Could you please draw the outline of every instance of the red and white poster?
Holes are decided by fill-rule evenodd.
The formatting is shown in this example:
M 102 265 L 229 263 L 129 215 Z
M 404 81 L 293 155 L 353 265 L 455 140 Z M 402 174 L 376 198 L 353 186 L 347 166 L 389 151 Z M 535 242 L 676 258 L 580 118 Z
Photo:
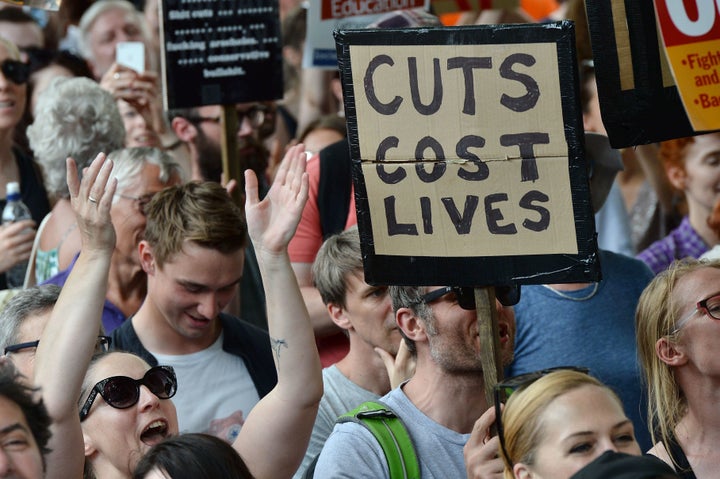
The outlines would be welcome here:
M 687 114 L 695 131 L 720 130 L 720 0 L 655 0 L 654 3 L 658 22 L 670 65 Z

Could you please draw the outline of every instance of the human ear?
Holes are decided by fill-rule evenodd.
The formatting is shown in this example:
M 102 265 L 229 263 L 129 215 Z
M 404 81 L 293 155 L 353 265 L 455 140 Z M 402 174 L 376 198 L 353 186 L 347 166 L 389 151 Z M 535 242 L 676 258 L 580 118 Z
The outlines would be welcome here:
M 513 466 L 513 474 L 516 479 L 530 479 L 534 477 L 534 475 L 531 470 L 526 464 L 522 463 L 518 463 Z
M 95 454 L 96 454 L 97 450 L 91 437 L 83 431 L 84 450 L 84 454 L 86 458 L 88 458 Z
M 334 323 L 343 329 L 348 330 L 352 329 L 352 325 L 346 312 L 341 306 L 335 304 L 329 303 L 327 305 L 327 309 L 330 316 Z
M 155 262 L 153 253 L 152 248 L 147 241 L 143 240 L 138 244 L 138 252 L 141 264 L 142 267 L 146 274 L 150 275 L 154 275 L 155 271 Z
M 427 336 L 423 322 L 417 318 L 414 312 L 409 308 L 399 308 L 396 313 L 396 321 L 399 327 L 405 335 L 408 338 L 416 342 L 422 342 L 427 340 Z
M 681 347 L 678 347 L 677 343 L 671 341 L 666 337 L 662 337 L 656 341 L 655 348 L 658 358 L 664 363 L 670 366 L 680 366 L 686 364 L 688 360 Z
M 192 123 L 185 118 L 181 117 L 176 117 L 172 119 L 171 124 L 172 129 L 178 139 L 185 143 L 190 143 L 194 140 L 197 135 L 197 127 Z
M 669 180 L 673 187 L 681 191 L 685 190 L 687 176 L 685 171 L 682 167 L 676 166 L 667 166 L 666 169 L 666 173 Z

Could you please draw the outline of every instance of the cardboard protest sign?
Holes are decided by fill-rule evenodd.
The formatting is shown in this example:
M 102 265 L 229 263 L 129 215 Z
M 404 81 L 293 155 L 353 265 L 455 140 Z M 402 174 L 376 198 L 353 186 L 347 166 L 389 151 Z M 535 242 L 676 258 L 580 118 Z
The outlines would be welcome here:
M 660 38 L 652 0 L 592 0 L 586 4 L 602 118 L 612 146 L 618 148 L 644 144 L 693 135 L 699 133 L 692 125 L 685 110 Z M 673 2 L 679 6 L 684 2 Z
M 697 131 L 720 129 L 720 10 L 720 3 L 716 4 L 715 0 L 699 0 L 693 4 L 697 11 L 690 12 L 682 2 L 669 2 L 665 0 L 655 0 L 656 13 L 670 65 L 684 106 L 693 129 Z
M 364 0 L 310 0 L 308 8 L 307 33 L 303 58 L 303 68 L 337 69 L 337 61 L 333 31 L 337 29 L 362 29 L 379 19 L 383 15 L 392 11 L 413 8 L 428 8 L 430 0 L 392 0 L 388 1 Z
M 385 284 L 452 284 L 465 286 L 590 281 L 599 279 L 593 212 L 590 205 L 586 166 L 584 162 L 572 23 L 460 27 L 427 29 L 339 31 L 336 36 L 351 150 L 358 222 L 362 243 L 366 282 Z
M 213 0 L 161 0 L 161 29 L 162 69 L 164 85 L 164 105 L 166 109 L 218 104 L 231 104 L 281 98 L 283 92 L 280 26 L 277 0 L 250 0 L 237 5 Z

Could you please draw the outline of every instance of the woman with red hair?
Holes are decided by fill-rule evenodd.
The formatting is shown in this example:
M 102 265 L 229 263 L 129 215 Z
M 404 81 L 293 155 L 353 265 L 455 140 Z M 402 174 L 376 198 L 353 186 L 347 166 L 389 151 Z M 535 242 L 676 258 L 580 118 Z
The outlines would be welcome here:
M 698 136 L 667 141 L 661 144 L 660 155 L 670 182 L 675 188 L 683 192 L 687 206 L 687 215 L 678 227 L 672 231 L 664 238 L 652 244 L 638 255 L 656 274 L 666 269 L 673 260 L 691 257 L 696 259 L 720 241 L 720 236 L 708 223 L 708 219 L 711 215 L 715 204 L 720 198 L 720 132 Z

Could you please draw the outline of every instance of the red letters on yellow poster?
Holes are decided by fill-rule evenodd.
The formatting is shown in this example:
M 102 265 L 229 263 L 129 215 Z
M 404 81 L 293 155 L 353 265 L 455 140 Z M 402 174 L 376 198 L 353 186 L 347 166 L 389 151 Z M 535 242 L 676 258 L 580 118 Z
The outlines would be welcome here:
M 720 0 L 654 0 L 655 10 L 668 57 L 678 89 L 692 126 L 697 131 L 720 130 Z

